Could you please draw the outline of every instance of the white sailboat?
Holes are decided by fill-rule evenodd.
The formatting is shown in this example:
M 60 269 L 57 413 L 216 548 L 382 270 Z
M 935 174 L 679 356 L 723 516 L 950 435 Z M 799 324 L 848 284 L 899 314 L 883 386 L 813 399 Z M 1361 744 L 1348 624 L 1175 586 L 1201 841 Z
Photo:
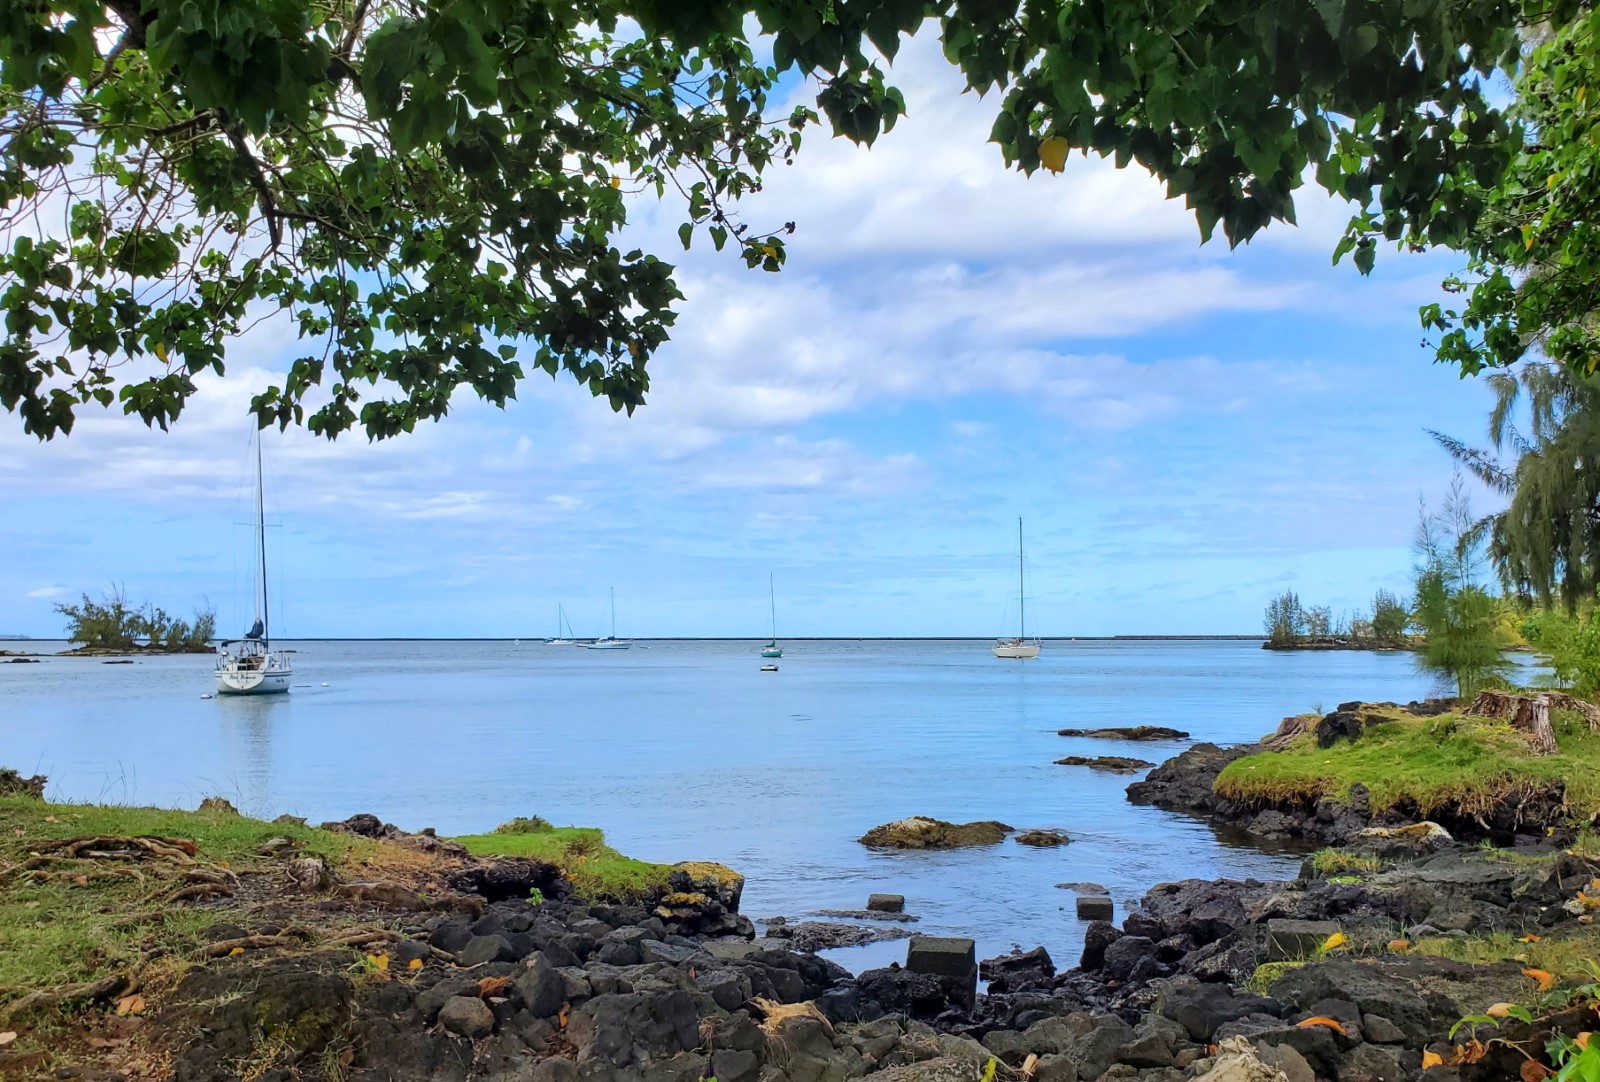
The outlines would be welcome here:
M 772 613 L 772 638 L 760 652 L 760 656 L 764 658 L 779 658 L 783 657 L 783 651 L 776 641 L 775 596 L 772 573 L 769 573 L 769 601 Z
M 225 640 L 219 646 L 215 668 L 216 690 L 219 695 L 251 695 L 288 693 L 293 675 L 290 654 L 285 651 L 272 651 L 270 644 L 270 623 L 265 532 L 261 445 L 259 432 L 257 437 L 255 509 L 256 513 L 256 542 L 259 558 L 259 590 L 256 597 L 256 616 L 251 628 L 241 640 Z
M 1040 655 L 1040 643 L 1036 640 L 1029 641 L 1026 636 L 1025 619 L 1025 594 L 1023 578 L 1023 543 L 1022 520 L 1019 516 L 1018 525 L 1019 569 L 1019 635 L 1014 638 L 1004 638 L 997 640 L 993 648 L 994 657 L 1006 659 L 1034 659 Z
M 564 614 L 564 608 L 558 603 L 558 633 L 556 637 L 544 640 L 544 645 L 553 645 L 566 646 L 579 645 Z
M 597 650 L 622 650 L 629 649 L 632 645 L 631 641 L 619 639 L 615 636 L 615 607 L 614 588 L 610 589 L 611 606 L 611 634 L 590 643 L 583 644 L 586 649 Z

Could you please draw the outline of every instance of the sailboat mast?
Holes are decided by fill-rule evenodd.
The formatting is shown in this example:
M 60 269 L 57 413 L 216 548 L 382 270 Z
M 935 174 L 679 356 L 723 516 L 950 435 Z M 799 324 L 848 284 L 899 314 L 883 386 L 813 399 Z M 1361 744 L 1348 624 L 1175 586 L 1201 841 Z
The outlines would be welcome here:
M 615 622 L 615 610 L 614 587 L 610 587 L 611 632 L 609 637 L 616 639 L 615 633 L 616 629 Z
M 1019 639 L 1026 639 L 1025 620 L 1025 590 L 1023 576 L 1024 571 L 1023 550 L 1023 534 L 1022 519 L 1019 515 L 1018 526 L 1019 548 L 1019 612 L 1020 622 Z
M 771 606 L 772 622 L 772 642 L 776 642 L 775 596 L 775 591 L 773 574 L 769 572 L 769 601 Z
M 260 558 L 261 593 L 260 592 L 261 608 L 260 616 L 263 623 L 263 647 L 270 645 L 270 623 L 268 597 L 267 558 L 265 543 L 263 483 L 261 439 L 259 429 L 257 434 L 256 491 L 257 539 Z

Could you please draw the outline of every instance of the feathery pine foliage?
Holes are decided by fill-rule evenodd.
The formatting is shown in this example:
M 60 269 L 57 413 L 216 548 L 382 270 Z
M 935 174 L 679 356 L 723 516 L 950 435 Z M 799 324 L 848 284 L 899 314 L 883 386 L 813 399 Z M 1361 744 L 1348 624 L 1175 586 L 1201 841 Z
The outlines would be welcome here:
M 1461 477 L 1458 473 L 1441 508 L 1433 513 L 1421 507 L 1414 545 L 1418 560 L 1415 570 L 1412 620 L 1426 638 L 1416 656 L 1418 668 L 1454 683 L 1458 696 L 1465 699 L 1486 687 L 1503 686 L 1511 668 L 1503 656 L 1508 643 L 1503 627 L 1501 600 L 1486 591 L 1482 583 L 1484 559 L 1481 523 L 1474 519 Z
M 1475 449 L 1456 439 L 1434 432 L 1435 438 L 1472 474 L 1509 500 L 1506 509 L 1480 520 L 1474 528 L 1487 539 L 1487 552 L 1506 588 L 1550 606 L 1557 598 L 1572 613 L 1580 600 L 1594 597 L 1600 568 L 1600 472 L 1594 460 L 1600 447 L 1600 382 L 1553 363 L 1528 361 L 1509 372 L 1494 373 L 1486 378 L 1496 397 L 1488 425 L 1490 449 Z M 1526 413 L 1525 429 L 1514 423 L 1519 410 Z

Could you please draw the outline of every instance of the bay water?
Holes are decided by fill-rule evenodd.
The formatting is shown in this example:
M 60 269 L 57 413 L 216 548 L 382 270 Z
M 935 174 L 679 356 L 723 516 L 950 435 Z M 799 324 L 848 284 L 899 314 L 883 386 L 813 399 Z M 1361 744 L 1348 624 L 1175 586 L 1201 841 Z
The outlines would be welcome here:
M 755 641 L 647 641 L 627 651 L 592 651 L 520 641 L 294 641 L 296 686 L 289 696 L 214 699 L 209 655 L 153 657 L 115 666 L 101 659 L 48 657 L 65 643 L 0 643 L 0 648 L 45 652 L 42 664 L 0 664 L 0 765 L 49 775 L 51 799 L 194 807 L 207 795 L 224 795 L 249 815 L 297 814 L 316 822 L 368 811 L 407 829 L 476 834 L 520 814 L 603 828 L 611 845 L 642 860 L 720 860 L 748 876 L 743 911 L 754 918 L 863 907 L 869 892 L 904 893 L 918 932 L 974 936 L 981 956 L 1044 944 L 1060 967 L 1075 963 L 1083 938 L 1069 881 L 1104 885 L 1119 911 L 1156 883 L 1189 877 L 1292 876 L 1302 855 L 1262 850 L 1219 835 L 1194 818 L 1126 803 L 1127 777 L 1053 764 L 1064 755 L 1129 755 L 1160 762 L 1189 741 L 1141 744 L 1057 736 L 1057 729 L 1149 724 L 1173 727 L 1217 744 L 1256 740 L 1289 714 L 1331 709 L 1348 699 L 1409 701 L 1435 690 L 1407 653 L 1263 651 L 1255 641 L 1093 640 L 1047 642 L 1038 661 L 995 660 L 988 640 L 805 640 L 788 643 L 777 673 L 762 673 Z M 855 840 L 876 824 L 913 815 L 1059 829 L 1074 840 L 1062 848 L 1034 849 L 1014 843 L 945 852 L 875 852 Z M 852 970 L 904 958 L 903 942 L 833 953 Z

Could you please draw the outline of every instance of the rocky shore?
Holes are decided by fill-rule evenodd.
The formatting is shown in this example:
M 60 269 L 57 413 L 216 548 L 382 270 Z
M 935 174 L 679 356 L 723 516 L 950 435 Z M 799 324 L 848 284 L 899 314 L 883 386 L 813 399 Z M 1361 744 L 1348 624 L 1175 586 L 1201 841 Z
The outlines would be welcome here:
M 899 895 L 877 895 L 833 920 L 763 920 L 764 935 L 739 910 L 744 880 L 721 865 L 683 864 L 641 898 L 580 898 L 561 868 L 536 859 L 475 857 L 450 840 L 410 834 L 366 815 L 265 840 L 246 867 L 195 866 L 204 850 L 181 839 L 77 839 L 67 848 L 101 875 L 148 860 L 151 842 L 207 889 L 180 888 L 175 909 L 204 914 L 195 934 L 160 948 L 185 962 L 134 1009 L 139 978 L 120 977 L 0 1002 L 0 1029 L 25 1035 L 0 1046 L 0 1076 L 121 1079 L 502 1082 L 835 1082 L 864 1077 L 885 1082 L 1496 1082 L 1542 1082 L 1556 1067 L 1545 1047 L 1600 1028 L 1595 992 L 1561 999 L 1596 948 L 1600 852 L 1570 845 L 1570 837 L 1522 831 L 1511 849 L 1465 844 L 1443 825 L 1364 807 L 1359 792 L 1297 808 L 1251 808 L 1222 799 L 1213 787 L 1223 769 L 1242 755 L 1348 735 L 1363 722 L 1360 703 L 1319 718 L 1292 719 L 1262 743 L 1235 750 L 1196 744 L 1129 787 L 1130 800 L 1198 814 L 1257 835 L 1333 843 L 1288 880 L 1183 880 L 1154 886 L 1120 920 L 1088 920 L 1080 958 L 1055 960 L 1042 947 L 979 960 L 969 939 L 919 935 Z M 1003 823 L 951 824 L 916 818 L 878 828 L 861 841 L 927 847 L 996 844 L 1012 830 Z M 904 938 L 906 961 L 854 975 L 816 950 Z M 1061 884 L 1078 892 L 1081 914 L 1113 916 L 1112 903 L 1095 884 Z M 364 844 L 359 865 L 322 857 L 330 836 Z M 61 848 L 54 842 L 13 845 L 13 868 L 28 865 Z M 40 1020 L 37 1011 L 64 1003 L 76 1013 Z
M 653 905 L 603 904 L 567 896 L 545 867 L 496 861 L 463 868 L 428 902 L 374 893 L 364 898 L 366 919 L 381 922 L 386 934 L 350 950 L 298 942 L 294 902 L 263 906 L 235 925 L 226 911 L 206 933 L 214 959 L 183 976 L 149 1021 L 177 1082 L 248 1077 L 343 1079 L 658 1080 L 665 1082 L 825 1082 L 866 1076 L 891 1082 L 979 1080 L 992 1059 L 996 1077 L 1053 1082 L 1226 1082 L 1242 1070 L 1261 1082 L 1397 1082 L 1422 1076 L 1424 1057 L 1459 1056 L 1447 1033 L 1462 1017 L 1529 996 L 1534 984 L 1516 963 L 1478 966 L 1395 949 L 1395 939 L 1496 930 L 1552 936 L 1577 926 L 1565 903 L 1600 873 L 1600 863 L 1547 849 L 1512 862 L 1475 848 L 1448 846 L 1355 883 L 1309 875 L 1285 882 L 1191 880 L 1157 886 L 1121 924 L 1093 923 L 1080 964 L 1060 971 L 1042 948 L 975 962 L 970 940 L 912 938 L 907 963 L 853 975 L 787 939 L 756 937 L 737 911 L 741 882 L 686 878 Z M 1562 1024 L 1588 1026 L 1587 1014 Z

